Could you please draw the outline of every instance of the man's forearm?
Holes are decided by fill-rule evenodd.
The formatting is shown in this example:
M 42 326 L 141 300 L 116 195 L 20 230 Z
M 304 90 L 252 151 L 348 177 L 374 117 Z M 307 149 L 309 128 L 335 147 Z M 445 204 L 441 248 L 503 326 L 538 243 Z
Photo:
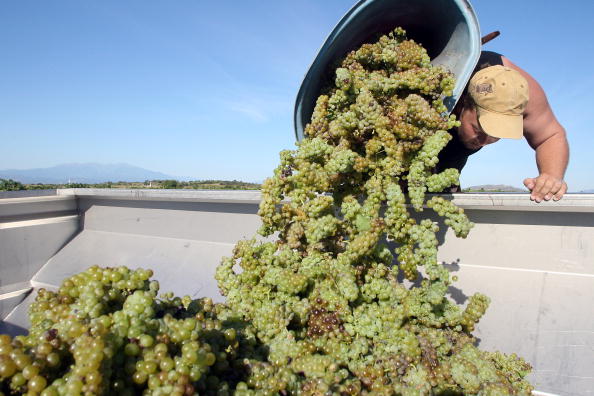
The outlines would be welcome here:
M 556 134 L 540 144 L 536 149 L 536 162 L 540 175 L 547 174 L 562 180 L 563 178 L 567 167 L 569 156 L 569 149 L 567 140 L 564 131 Z

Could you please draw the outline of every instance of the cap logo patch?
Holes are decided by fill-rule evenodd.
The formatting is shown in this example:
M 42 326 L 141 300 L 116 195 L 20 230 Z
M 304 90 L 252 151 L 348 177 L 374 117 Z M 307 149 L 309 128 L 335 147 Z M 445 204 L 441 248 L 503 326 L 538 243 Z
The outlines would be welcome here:
M 478 84 L 476 87 L 476 93 L 481 94 L 489 93 L 493 93 L 492 86 L 492 85 L 488 83 L 483 83 L 485 84 Z

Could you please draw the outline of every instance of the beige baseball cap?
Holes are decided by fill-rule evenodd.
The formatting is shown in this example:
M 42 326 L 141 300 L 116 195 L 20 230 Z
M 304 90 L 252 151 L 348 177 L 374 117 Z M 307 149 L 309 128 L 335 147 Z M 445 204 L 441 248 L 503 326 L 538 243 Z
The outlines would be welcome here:
M 479 71 L 471 78 L 468 88 L 468 92 L 476 105 L 478 121 L 485 133 L 493 137 L 502 138 L 520 139 L 523 135 L 523 116 L 529 97 L 527 80 L 516 70 L 500 65 L 488 67 Z

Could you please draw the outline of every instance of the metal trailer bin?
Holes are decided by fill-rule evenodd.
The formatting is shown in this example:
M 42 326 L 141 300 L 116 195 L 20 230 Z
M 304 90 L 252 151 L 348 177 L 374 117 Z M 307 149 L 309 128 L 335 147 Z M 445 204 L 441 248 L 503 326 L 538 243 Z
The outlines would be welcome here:
M 164 291 L 172 291 L 179 295 L 208 296 L 217 301 L 223 301 L 212 275 L 222 256 L 229 255 L 238 240 L 252 237 L 260 223 L 257 213 L 261 193 L 254 191 L 121 190 L 70 189 L 58 190 L 55 196 L 0 199 L 0 333 L 23 333 L 27 327 L 27 307 L 40 287 L 56 289 L 64 278 L 94 265 L 152 268 Z M 475 332 L 481 348 L 519 354 L 535 367 L 530 379 L 539 391 L 562 395 L 589 395 L 594 389 L 594 319 L 592 304 L 594 300 L 594 194 L 568 194 L 561 201 L 536 204 L 529 200 L 527 194 L 453 194 L 453 201 L 463 208 L 476 225 L 467 239 L 457 239 L 450 230 L 440 234 L 439 256 L 459 278 L 450 291 L 450 297 L 463 304 L 468 295 L 480 291 L 491 297 L 491 304 Z

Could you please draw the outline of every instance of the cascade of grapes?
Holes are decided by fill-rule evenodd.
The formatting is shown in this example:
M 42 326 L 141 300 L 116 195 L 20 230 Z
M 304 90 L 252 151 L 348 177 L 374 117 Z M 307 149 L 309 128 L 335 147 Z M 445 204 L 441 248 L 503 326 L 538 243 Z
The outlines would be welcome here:
M 404 30 L 398 29 L 348 54 L 336 70 L 334 85 L 318 98 L 310 123 L 305 127 L 305 137 L 294 151 L 283 151 L 273 177 L 264 181 L 259 214 L 263 223 L 260 233 L 270 239 L 239 241 L 232 257 L 225 259 L 215 275 L 231 309 L 253 325 L 258 341 L 268 346 L 268 370 L 275 373 L 259 377 L 256 370 L 248 389 L 260 389 L 270 394 L 286 392 L 293 394 L 444 394 L 448 392 L 470 394 L 528 394 L 531 386 L 522 380 L 528 365 L 515 358 L 481 351 L 474 346 L 471 332 L 488 307 L 488 297 L 475 293 L 463 309 L 447 297 L 451 274 L 437 259 L 437 225 L 427 217 L 416 222 L 413 213 L 429 209 L 437 213 L 458 237 L 466 237 L 472 226 L 462 209 L 442 197 L 427 197 L 426 192 L 438 192 L 458 182 L 459 172 L 453 168 L 435 174 L 438 153 L 452 137 L 447 131 L 459 124 L 453 116 L 447 116 L 443 98 L 452 94 L 453 76 L 441 67 L 433 67 L 425 48 L 406 38 Z M 420 283 L 407 288 L 402 278 Z

